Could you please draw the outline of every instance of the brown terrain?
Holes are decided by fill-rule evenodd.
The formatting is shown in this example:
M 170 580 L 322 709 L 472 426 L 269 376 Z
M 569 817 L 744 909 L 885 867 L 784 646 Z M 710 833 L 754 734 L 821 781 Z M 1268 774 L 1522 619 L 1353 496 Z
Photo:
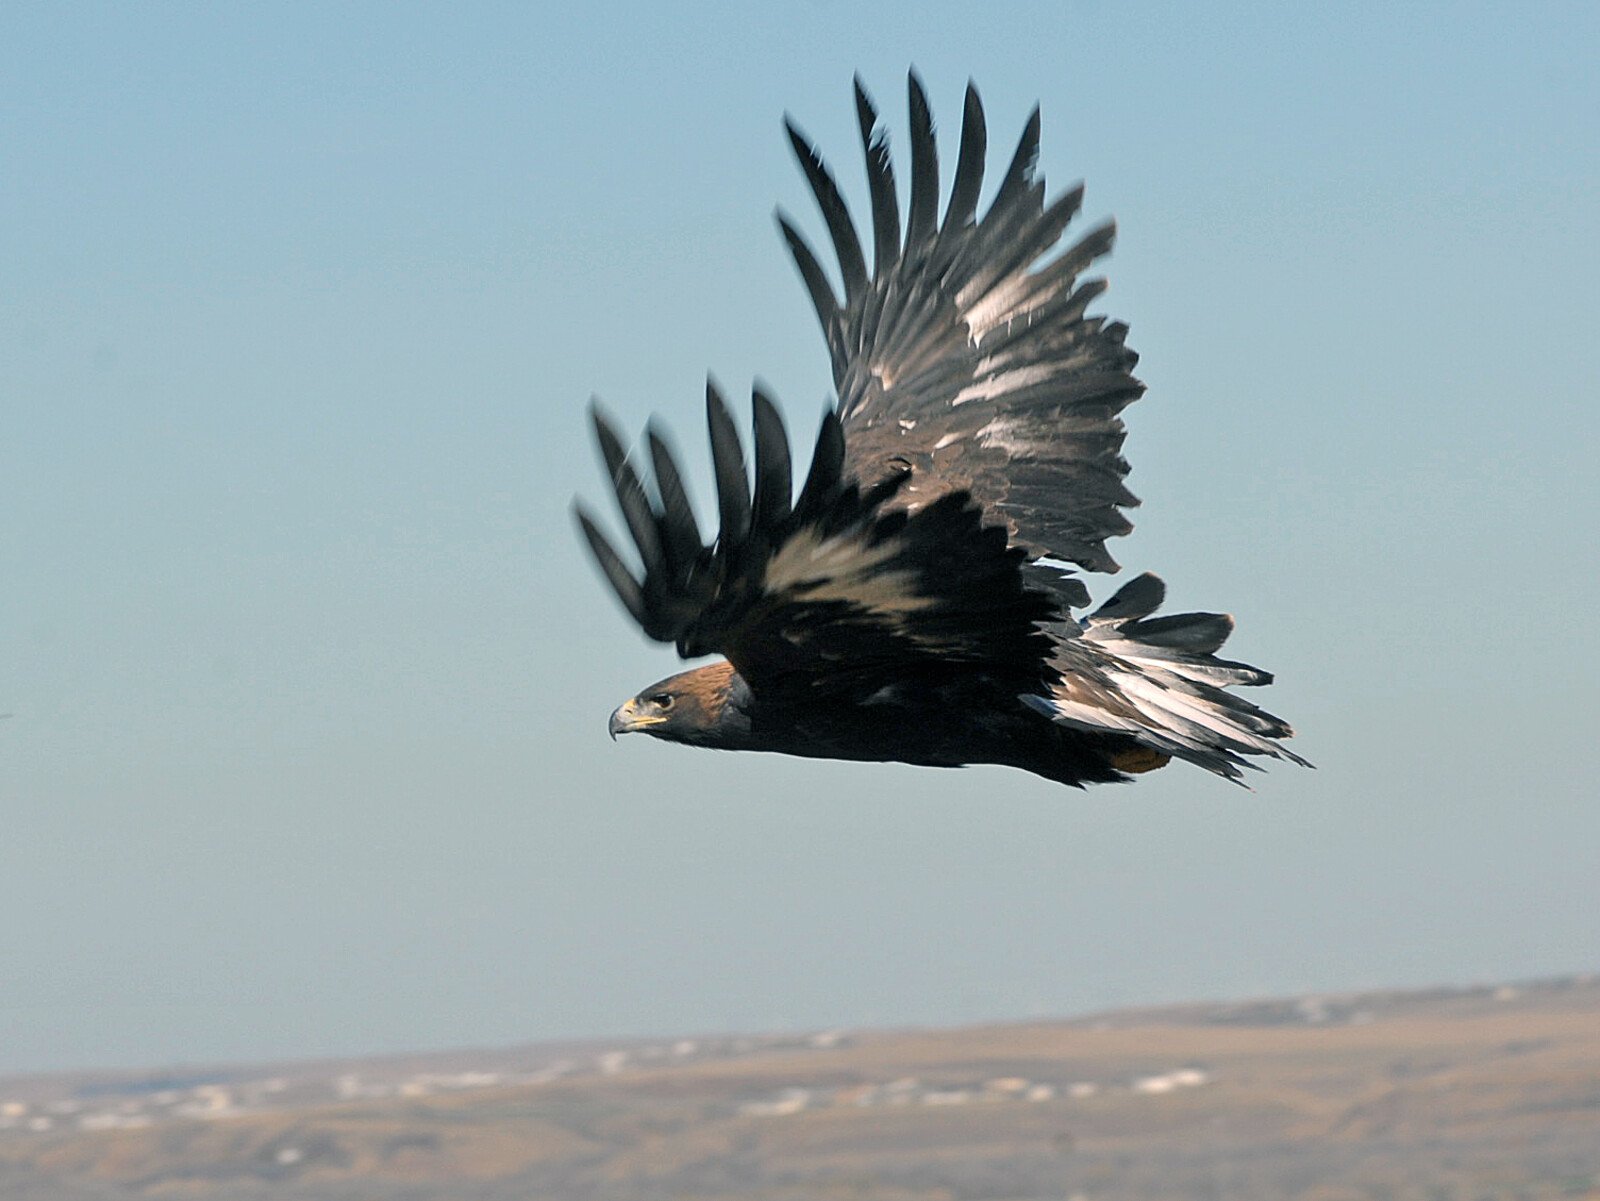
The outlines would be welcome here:
M 576 1046 L 147 1077 L 107 1075 L 0 1080 L 0 1196 L 9 1201 L 84 1201 L 114 1198 L 295 1198 L 307 1201 L 667 1201 L 1123 1201 L 1177 1198 L 1453 1201 L 1600 1199 L 1600 982 L 1587 977 L 1525 985 L 1144 1010 L 1076 1020 L 944 1030 Z

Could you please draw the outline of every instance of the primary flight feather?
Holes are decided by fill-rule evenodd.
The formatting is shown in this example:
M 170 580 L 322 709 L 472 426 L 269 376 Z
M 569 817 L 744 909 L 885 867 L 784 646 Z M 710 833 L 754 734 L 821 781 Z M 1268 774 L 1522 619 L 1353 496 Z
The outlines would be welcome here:
M 1085 314 L 1105 282 L 1078 275 L 1112 246 L 1109 222 L 1050 258 L 1081 203 L 1081 186 L 1048 202 L 1037 169 L 1040 122 L 1035 108 L 989 208 L 977 216 L 988 138 L 979 94 L 968 86 L 952 191 L 940 220 L 937 148 L 928 100 L 915 74 L 910 77 L 910 195 L 903 234 L 893 162 L 876 111 L 858 79 L 855 96 L 870 191 L 872 263 L 826 164 L 791 121 L 785 126 L 830 238 L 843 296 L 789 217 L 777 218 L 823 329 L 837 392 L 796 495 L 791 448 L 778 408 L 758 388 L 753 395 L 753 475 L 727 402 L 708 384 L 706 402 L 720 529 L 709 544 L 700 531 L 677 462 L 662 435 L 648 431 L 649 487 L 608 417 L 592 411 L 597 440 L 639 563 L 630 565 L 580 504 L 577 521 L 607 581 L 648 637 L 675 644 L 685 659 L 717 653 L 722 659 L 653 684 L 613 712 L 609 729 L 707 747 L 949 767 L 982 763 L 1010 765 L 1068 785 L 1124 779 L 1181 758 L 1236 781 L 1255 756 L 1305 762 L 1283 746 L 1289 725 L 1228 690 L 1271 682 L 1269 673 L 1215 656 L 1233 626 L 1226 614 L 1155 615 L 1165 590 L 1157 576 L 1142 574 L 1082 619 L 1089 592 L 1067 563 L 1095 573 L 1119 570 L 1104 542 L 1131 529 L 1120 411 L 1142 394 L 1123 325 Z

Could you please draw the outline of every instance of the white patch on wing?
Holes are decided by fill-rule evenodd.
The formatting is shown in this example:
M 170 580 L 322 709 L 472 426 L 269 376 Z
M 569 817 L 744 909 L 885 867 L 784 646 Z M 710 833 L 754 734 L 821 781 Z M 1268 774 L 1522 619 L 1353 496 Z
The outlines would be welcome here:
M 1000 325 L 1012 321 L 1038 306 L 1042 299 L 1028 297 L 1031 277 L 1024 271 L 1018 271 L 990 287 L 987 293 L 979 297 L 973 295 L 976 289 L 970 285 L 957 294 L 957 305 L 974 344 L 980 344 L 984 336 Z
M 981 376 L 961 390 L 952 401 L 953 407 L 974 401 L 995 399 L 1049 379 L 1057 373 L 1056 364 L 1051 363 L 1043 365 L 1025 366 Z
M 1016 423 L 1002 418 L 996 418 L 977 431 L 976 438 L 983 447 L 1002 450 L 1012 458 L 1028 457 L 1038 450 L 1037 440 L 1024 436 L 1018 437 Z
M 814 528 L 803 529 L 776 550 L 767 567 L 763 585 L 769 593 L 796 592 L 798 601 L 848 602 L 903 625 L 905 616 L 934 606 L 936 600 L 918 593 L 916 572 L 881 569 L 902 547 L 894 538 L 872 546 L 867 543 L 866 532 L 858 528 L 823 538 Z

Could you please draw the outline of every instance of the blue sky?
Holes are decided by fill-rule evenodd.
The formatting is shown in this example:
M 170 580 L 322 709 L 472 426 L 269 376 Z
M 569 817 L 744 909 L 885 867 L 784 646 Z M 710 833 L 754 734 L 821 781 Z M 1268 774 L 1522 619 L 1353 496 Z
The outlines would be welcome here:
M 1600 770 L 1594 761 L 1600 320 L 1600 18 L 1592 6 L 1136 4 L 850 5 L 824 0 L 785 8 L 471 5 L 7 5 L 0 16 L 0 562 L 0 815 L 0 1070 L 351 1053 L 578 1035 L 978 1020 L 1179 998 L 1513 977 L 1600 967 Z M 1184 768 L 1083 795 L 999 768 L 950 772 L 720 755 L 604 736 L 610 707 L 675 662 L 626 623 L 577 547 L 567 510 L 573 493 L 602 496 L 583 411 L 596 392 L 633 428 L 660 412 L 696 453 L 705 371 L 739 394 L 759 374 L 808 429 L 830 389 L 820 338 L 770 220 L 775 202 L 819 228 L 780 132 L 785 110 L 818 140 L 859 204 L 850 76 L 860 70 L 904 147 L 904 71 L 915 63 L 948 140 L 969 75 L 981 86 L 1001 158 L 1037 99 L 1045 112 L 1041 167 L 1055 189 L 1086 178 L 1088 219 L 1119 218 L 1105 311 L 1130 322 L 1149 394 L 1129 414 L 1137 530 L 1112 548 L 1128 569 L 1163 573 L 1174 606 L 1233 610 L 1236 654 L 1279 673 L 1267 703 L 1295 721 L 1318 772 L 1274 770 L 1251 795 Z

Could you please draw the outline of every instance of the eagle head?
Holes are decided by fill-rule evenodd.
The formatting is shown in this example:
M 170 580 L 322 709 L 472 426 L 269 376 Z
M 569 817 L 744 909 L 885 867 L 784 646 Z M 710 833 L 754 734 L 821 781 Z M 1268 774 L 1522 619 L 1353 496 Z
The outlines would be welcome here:
M 697 745 L 731 748 L 742 745 L 750 724 L 735 694 L 748 693 L 728 662 L 721 661 L 659 680 L 622 704 L 611 714 L 607 728 L 613 738 L 622 733 L 641 732 L 660 739 Z

